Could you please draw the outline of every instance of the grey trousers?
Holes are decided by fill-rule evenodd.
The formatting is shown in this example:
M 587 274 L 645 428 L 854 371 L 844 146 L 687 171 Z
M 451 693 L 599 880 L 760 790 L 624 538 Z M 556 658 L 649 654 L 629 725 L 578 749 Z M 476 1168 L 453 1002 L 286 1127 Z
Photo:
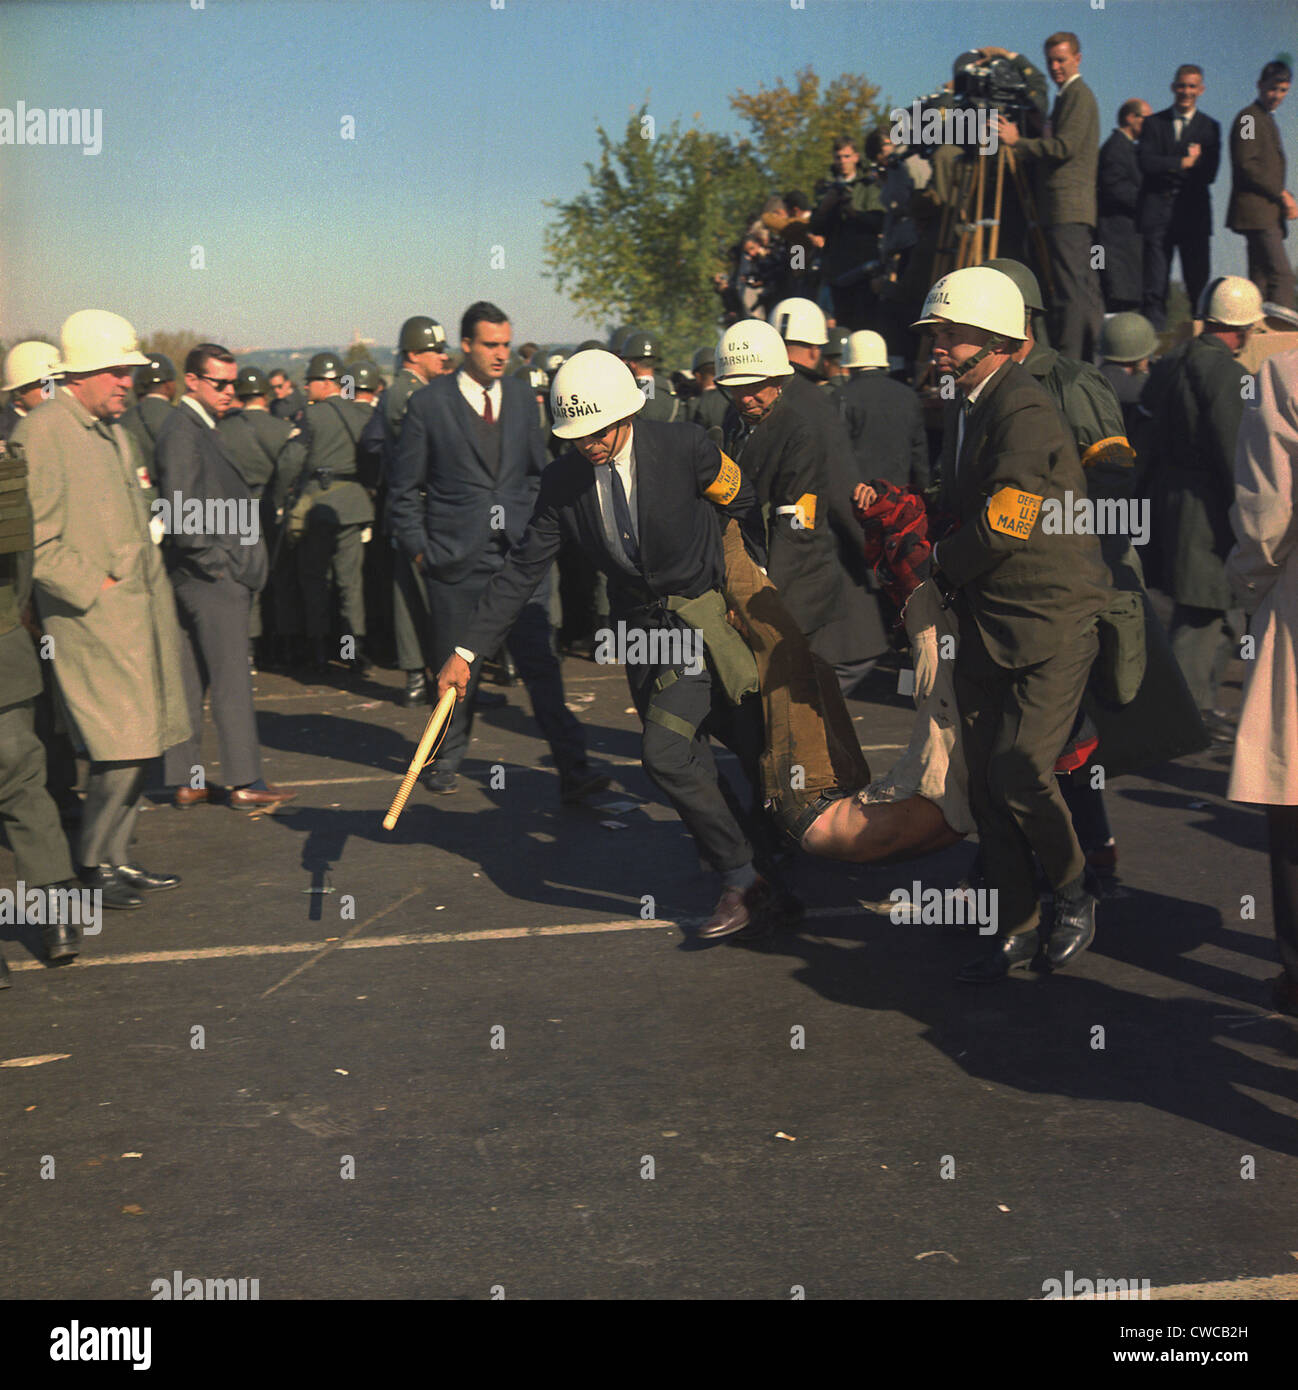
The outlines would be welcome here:
M 15 857 L 17 877 L 31 888 L 68 879 L 73 874 L 68 845 L 60 821 L 58 808 L 46 789 L 46 764 L 44 748 L 34 731 L 35 701 L 30 699 L 0 709 L 0 817 L 5 823 L 9 841 Z
M 248 658 L 251 591 L 228 577 L 209 582 L 179 572 L 172 577 L 184 639 L 181 646 L 182 672 L 192 732 L 190 739 L 166 751 L 164 758 L 164 775 L 167 786 L 193 785 L 193 769 L 201 764 L 204 692 L 210 689 L 212 712 L 218 735 L 222 782 L 229 787 L 243 787 L 261 778 L 260 753 Z M 214 780 L 204 774 L 204 785 Z
M 1049 252 L 1054 286 L 1053 312 L 1050 324 L 1053 345 L 1063 356 L 1090 363 L 1094 359 L 1103 318 L 1103 306 L 1097 274 L 1091 267 L 1092 248 L 1095 240 L 1093 228 L 1080 222 L 1048 226 L 1044 232 Z
M 1294 273 L 1286 252 L 1282 226 L 1278 224 L 1265 230 L 1245 232 L 1247 251 L 1248 278 L 1258 287 L 1264 300 L 1292 309 L 1298 308 L 1295 298 L 1295 282 Z
M 93 867 L 100 864 L 122 865 L 130 862 L 130 843 L 132 838 L 147 766 L 147 762 L 91 762 L 77 852 L 78 867 Z

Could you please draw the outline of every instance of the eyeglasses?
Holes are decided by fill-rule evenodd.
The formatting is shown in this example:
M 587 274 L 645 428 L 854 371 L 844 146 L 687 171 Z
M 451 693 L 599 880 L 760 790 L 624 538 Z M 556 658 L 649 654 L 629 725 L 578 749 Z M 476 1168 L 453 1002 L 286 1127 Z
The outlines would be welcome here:
M 218 378 L 202 374 L 198 374 L 198 378 L 211 384 L 213 388 L 219 391 L 227 389 L 233 391 L 235 388 L 237 377 L 225 378 Z

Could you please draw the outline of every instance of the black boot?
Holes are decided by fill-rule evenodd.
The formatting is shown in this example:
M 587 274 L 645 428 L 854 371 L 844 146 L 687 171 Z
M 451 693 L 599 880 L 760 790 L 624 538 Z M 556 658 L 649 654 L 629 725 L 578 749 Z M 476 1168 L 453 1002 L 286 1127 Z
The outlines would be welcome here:
M 423 704 L 427 697 L 427 681 L 423 668 L 406 672 L 406 686 L 398 701 L 402 707 L 410 708 Z
M 993 983 L 1006 977 L 1011 970 L 1026 968 L 1036 956 L 1040 944 L 1038 930 L 1034 930 L 999 938 L 985 954 L 968 963 L 955 975 L 958 981 L 966 983 Z

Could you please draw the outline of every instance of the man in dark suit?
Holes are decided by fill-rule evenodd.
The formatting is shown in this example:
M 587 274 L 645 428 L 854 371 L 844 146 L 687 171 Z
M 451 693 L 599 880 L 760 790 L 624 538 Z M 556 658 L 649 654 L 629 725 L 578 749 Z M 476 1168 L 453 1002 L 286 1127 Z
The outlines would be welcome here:
M 1091 360 L 1101 327 L 1103 306 L 1091 256 L 1096 218 L 1096 178 L 1099 144 L 1099 115 L 1095 95 L 1080 77 L 1081 45 L 1076 35 L 1063 30 L 1048 37 L 1044 45 L 1047 69 L 1059 92 L 1050 114 L 1050 133 L 1044 137 L 1024 138 L 1013 123 L 998 115 L 994 118 L 999 139 L 1020 155 L 1037 162 L 1043 168 L 1041 213 L 1053 281 L 1053 319 L 1050 333 L 1064 355 L 1086 361 Z
M 611 620 L 626 639 L 624 658 L 632 697 L 643 723 L 642 761 L 646 772 L 677 810 L 704 858 L 722 877 L 723 891 L 712 916 L 699 932 L 705 939 L 731 935 L 775 912 L 778 894 L 754 866 L 754 847 L 719 779 L 708 739 L 713 732 L 738 755 L 752 787 L 758 787 L 763 734 L 753 654 L 726 619 L 720 513 L 739 522 L 748 551 L 760 566 L 765 563 L 761 513 L 751 484 L 697 426 L 632 419 L 645 405 L 630 371 L 607 351 L 580 351 L 562 365 L 551 388 L 557 436 L 574 444 L 547 469 L 526 532 L 461 628 L 466 647 L 457 647 L 438 674 L 439 695 L 451 686 L 464 695 L 479 653 L 493 649 L 547 572 L 564 538 L 576 541 L 607 577 Z
M 1296 309 L 1294 273 L 1284 247 L 1288 221 L 1298 218 L 1298 204 L 1284 185 L 1286 160 L 1274 113 L 1288 93 L 1292 75 L 1289 66 L 1276 60 L 1265 66 L 1258 81 L 1258 98 L 1237 114 L 1231 126 L 1230 146 L 1232 186 L 1227 215 L 1227 227 L 1247 238 L 1248 276 L 1260 290 L 1263 300 Z
M 186 396 L 160 429 L 154 448 L 160 496 L 154 510 L 167 521 L 164 554 L 184 638 L 180 660 L 192 730 L 190 738 L 166 751 L 163 768 L 167 784 L 176 787 L 175 803 L 183 808 L 211 799 L 206 776 L 195 785 L 194 767 L 200 767 L 204 692 L 210 687 L 212 715 L 217 727 L 223 783 L 230 789 L 228 804 L 236 810 L 267 810 L 294 798 L 296 793 L 268 787 L 262 778 L 249 660 L 249 631 L 252 597 L 266 582 L 269 559 L 261 536 L 258 505 L 215 428 L 233 403 L 237 371 L 234 357 L 222 346 L 206 342 L 191 350 L 185 361 Z M 151 875 L 152 882 L 129 881 L 134 888 L 163 888 L 175 885 Z
M 954 382 L 963 402 L 944 442 L 940 505 L 961 524 L 933 549 L 934 581 L 952 602 L 960 626 L 954 677 L 968 770 L 970 799 L 984 858 L 987 887 L 997 890 L 999 936 L 987 954 L 967 965 L 958 978 L 974 984 L 994 981 L 1041 954 L 1050 969 L 1067 964 L 1093 940 L 1095 899 L 1084 887 L 1085 858 L 1054 775 L 1055 763 L 1070 732 L 1098 646 L 1095 618 L 1107 605 L 1111 589 L 1096 537 L 1047 527 L 1046 517 L 1086 495 L 1086 481 L 1066 426 L 1046 392 L 1011 357 L 1024 340 L 1024 297 L 1008 277 L 985 266 L 952 272 L 933 287 L 918 325 L 934 330 L 934 364 Z M 1034 854 L 1055 893 L 1054 920 L 1043 940 L 1040 934 Z
M 307 399 L 282 369 L 274 369 L 268 376 L 275 399 L 270 408 L 271 413 L 275 418 L 298 422 L 307 405 Z
M 1189 303 L 1196 306 L 1209 277 L 1212 218 L 1210 189 L 1218 170 L 1221 148 L 1220 124 L 1196 108 L 1205 86 L 1201 68 L 1186 63 L 1178 68 L 1171 88 L 1175 98 L 1173 106 L 1146 119 L 1141 133 L 1140 164 L 1144 177 L 1139 214 L 1140 231 L 1145 238 L 1143 312 L 1160 331 L 1166 327 L 1166 301 L 1172 257 L 1178 250 Z
M 506 552 L 522 538 L 536 495 L 546 453 L 531 389 L 524 381 L 506 375 L 512 327 L 497 306 L 481 300 L 465 311 L 461 325 L 462 364 L 455 373 L 435 379 L 411 395 L 393 462 L 387 501 L 389 529 L 421 573 L 428 588 L 433 666 L 446 663 L 489 581 L 504 567 Z M 575 802 L 608 785 L 606 777 L 593 773 L 586 762 L 584 730 L 567 709 L 548 613 L 550 576 L 546 569 L 538 574 L 529 601 L 521 603 L 508 644 L 560 773 L 562 801 Z M 437 794 L 451 794 L 457 789 L 457 772 L 468 746 L 482 659 L 474 660 L 463 706 L 452 720 L 426 785 Z M 479 658 L 493 654 L 499 643 L 479 653 Z
M 1118 125 L 1100 150 L 1097 189 L 1097 239 L 1105 255 L 1100 277 L 1108 313 L 1139 309 L 1142 300 L 1143 239 L 1136 222 L 1142 183 L 1138 146 L 1144 121 L 1152 113 L 1149 104 L 1140 99 L 1129 99 L 1118 110 Z
M 921 407 L 916 391 L 889 376 L 887 349 L 881 334 L 862 329 L 849 337 L 843 363 L 851 375 L 841 391 L 840 406 L 861 476 L 865 479 L 881 478 L 920 493 L 929 485 L 929 454 Z

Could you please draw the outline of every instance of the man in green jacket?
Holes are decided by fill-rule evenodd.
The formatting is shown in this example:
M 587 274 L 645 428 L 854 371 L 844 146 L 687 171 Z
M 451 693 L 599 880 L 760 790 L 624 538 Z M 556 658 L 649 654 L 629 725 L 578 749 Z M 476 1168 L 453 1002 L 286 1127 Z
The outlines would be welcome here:
M 966 967 L 958 978 L 974 984 L 994 981 L 1042 954 L 1046 968 L 1060 968 L 1089 946 L 1095 931 L 1095 899 L 1084 885 L 1085 860 L 1053 770 L 1073 724 L 1098 646 L 1095 617 L 1108 605 L 1112 589 L 1095 535 L 1047 532 L 1041 520 L 1045 503 L 1085 494 L 1085 482 L 1073 443 L 1054 404 L 1027 371 L 1011 360 L 1023 339 L 1025 311 L 1022 295 L 1005 275 L 983 266 L 945 275 L 931 290 L 918 326 L 933 329 L 935 365 L 959 392 L 963 404 L 944 444 L 940 502 L 960 526 L 933 548 L 934 581 L 950 600 L 958 620 L 955 686 L 968 768 L 971 807 L 978 827 L 988 888 L 997 892 L 999 934 L 989 951 Z M 1051 931 L 1040 937 L 1034 853 L 1055 893 Z

